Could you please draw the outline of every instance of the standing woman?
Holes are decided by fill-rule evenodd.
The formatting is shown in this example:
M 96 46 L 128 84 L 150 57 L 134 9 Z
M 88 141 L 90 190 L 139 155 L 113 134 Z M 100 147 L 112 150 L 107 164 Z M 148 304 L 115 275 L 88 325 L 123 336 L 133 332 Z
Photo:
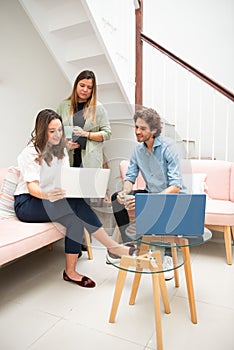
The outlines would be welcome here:
M 76 271 L 76 267 L 80 246 L 83 236 L 83 227 L 108 249 L 110 253 L 120 256 L 124 254 L 133 254 L 133 249 L 119 245 L 109 237 L 103 228 L 101 222 L 88 204 L 81 198 L 65 198 L 65 193 L 59 186 L 58 179 L 62 166 L 69 166 L 69 161 L 65 145 L 65 141 L 64 130 L 61 117 L 55 112 L 49 109 L 44 109 L 37 116 L 35 126 L 31 136 L 31 140 L 27 146 L 18 157 L 18 164 L 20 172 L 19 182 L 15 192 L 15 209 L 16 215 L 22 222 L 57 222 L 61 224 L 66 228 L 65 247 L 66 264 L 63 274 L 63 280 L 75 283 L 83 287 L 90 288 L 95 287 L 95 282 L 88 277 L 81 275 Z
M 76 167 L 86 167 L 99 168 L 103 167 L 103 141 L 109 140 L 111 133 L 110 125 L 106 111 L 101 103 L 97 102 L 97 90 L 95 74 L 89 70 L 84 70 L 76 78 L 71 95 L 58 106 L 57 112 L 62 118 L 65 129 L 65 132 L 67 140 L 67 147 L 69 150 L 70 165 Z

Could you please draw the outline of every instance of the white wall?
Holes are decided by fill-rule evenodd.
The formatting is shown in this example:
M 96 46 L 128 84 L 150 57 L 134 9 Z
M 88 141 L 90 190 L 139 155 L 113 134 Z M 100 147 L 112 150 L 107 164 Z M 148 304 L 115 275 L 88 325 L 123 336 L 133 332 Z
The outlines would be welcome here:
M 11 165 L 15 165 L 17 156 L 22 149 L 27 143 L 34 125 L 35 118 L 40 109 L 49 108 L 55 109 L 61 100 L 68 96 L 71 90 L 71 86 L 59 68 L 42 41 L 21 6 L 17 0 L 0 0 L 0 30 L 1 34 L 0 45 L 1 49 L 0 62 L 0 90 L 1 108 L 0 149 L 0 167 L 5 167 Z
M 143 11 L 144 15 L 143 32 L 157 42 L 212 78 L 227 88 L 234 91 L 234 47 L 233 43 L 234 23 L 234 0 L 198 0 L 194 1 L 182 0 L 143 0 Z
M 143 43 L 144 52 L 143 85 L 143 103 L 156 109 L 166 121 L 176 125 L 176 138 L 188 141 L 187 145 L 191 144 L 194 150 L 193 156 L 198 157 L 234 160 L 234 141 L 233 137 L 234 115 L 234 104 L 226 99 L 223 95 L 216 93 L 206 84 L 201 82 L 195 77 L 156 50 L 152 49 L 147 43 Z M 233 19 L 234 11 L 234 0 L 198 0 L 194 1 L 180 0 L 143 0 L 143 32 L 155 41 L 228 89 L 234 92 L 234 47 L 233 43 L 234 23 Z
M 234 23 L 234 0 L 198 0 L 194 1 L 182 0 L 143 0 L 143 32 L 154 40 L 218 82 L 230 90 L 234 91 L 234 47 L 233 43 Z M 100 1 L 92 0 L 81 0 L 89 6 L 105 44 L 121 80 L 126 90 L 131 89 L 129 94 L 131 103 L 134 103 L 134 89 L 130 88 L 134 85 L 135 67 L 135 14 L 133 0 L 104 0 Z M 149 70 L 153 68 L 149 65 Z

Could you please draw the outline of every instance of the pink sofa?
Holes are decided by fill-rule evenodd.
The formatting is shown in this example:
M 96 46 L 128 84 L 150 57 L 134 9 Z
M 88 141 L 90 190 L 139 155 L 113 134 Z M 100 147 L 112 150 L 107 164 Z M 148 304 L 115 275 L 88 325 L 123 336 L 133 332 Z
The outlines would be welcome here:
M 190 160 L 191 168 L 193 174 L 198 173 L 206 173 L 206 179 L 207 189 L 208 195 L 208 199 L 206 203 L 206 210 L 205 223 L 206 227 L 216 231 L 222 232 L 224 234 L 224 238 L 226 253 L 226 259 L 228 264 L 232 265 L 232 243 L 234 239 L 234 163 L 226 161 L 212 160 Z M 183 168 L 183 162 L 182 164 L 182 170 Z
M 206 192 L 207 194 L 205 224 L 206 227 L 216 231 L 223 232 L 226 252 L 226 259 L 228 264 L 232 265 L 232 242 L 234 239 L 234 163 L 225 161 L 211 160 L 199 160 L 191 159 L 189 160 L 183 160 L 181 165 L 183 176 L 190 173 L 190 178 L 197 176 L 196 182 L 200 178 L 206 179 L 202 189 L 201 180 L 200 181 L 200 186 L 195 186 L 196 190 L 191 189 L 191 193 Z M 123 180 L 129 163 L 126 159 L 120 162 L 120 175 Z M 145 183 L 140 173 L 133 188 L 144 188 Z
M 1 190 L 0 197 L 0 266 L 1 266 L 9 262 L 26 254 L 48 245 L 63 238 L 66 230 L 59 224 L 47 223 L 25 223 L 18 220 L 13 211 L 13 195 L 17 180 L 17 171 L 15 168 L 11 168 L 11 172 L 9 177 L 8 169 L 0 169 L 0 186 Z

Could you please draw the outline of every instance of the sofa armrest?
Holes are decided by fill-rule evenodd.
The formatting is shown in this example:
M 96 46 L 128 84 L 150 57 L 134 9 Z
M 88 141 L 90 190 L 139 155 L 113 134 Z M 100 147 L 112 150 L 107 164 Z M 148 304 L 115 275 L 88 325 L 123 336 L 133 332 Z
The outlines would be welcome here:
M 234 163 L 232 163 L 231 166 L 230 182 L 230 199 L 233 203 L 234 201 Z

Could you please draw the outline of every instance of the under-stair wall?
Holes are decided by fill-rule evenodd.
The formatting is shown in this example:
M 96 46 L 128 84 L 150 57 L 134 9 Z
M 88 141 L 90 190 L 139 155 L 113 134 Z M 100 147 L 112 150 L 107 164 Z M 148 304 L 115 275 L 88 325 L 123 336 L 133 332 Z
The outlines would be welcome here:
M 98 90 L 98 98 L 103 104 L 120 103 L 122 107 L 122 118 L 131 118 L 129 106 L 129 95 L 134 96 L 134 85 L 131 81 L 131 88 L 126 89 L 124 88 L 114 65 L 111 59 L 106 46 L 99 32 L 99 28 L 108 35 L 112 30 L 108 25 L 109 18 L 97 16 L 99 22 L 98 26 L 92 14 L 92 7 L 96 4 L 91 1 L 69 0 L 65 1 L 61 0 L 19 0 L 34 25 L 45 43 L 64 73 L 71 85 L 71 87 L 78 73 L 85 69 L 93 70 L 97 78 Z M 109 118 L 112 119 L 112 112 Z

